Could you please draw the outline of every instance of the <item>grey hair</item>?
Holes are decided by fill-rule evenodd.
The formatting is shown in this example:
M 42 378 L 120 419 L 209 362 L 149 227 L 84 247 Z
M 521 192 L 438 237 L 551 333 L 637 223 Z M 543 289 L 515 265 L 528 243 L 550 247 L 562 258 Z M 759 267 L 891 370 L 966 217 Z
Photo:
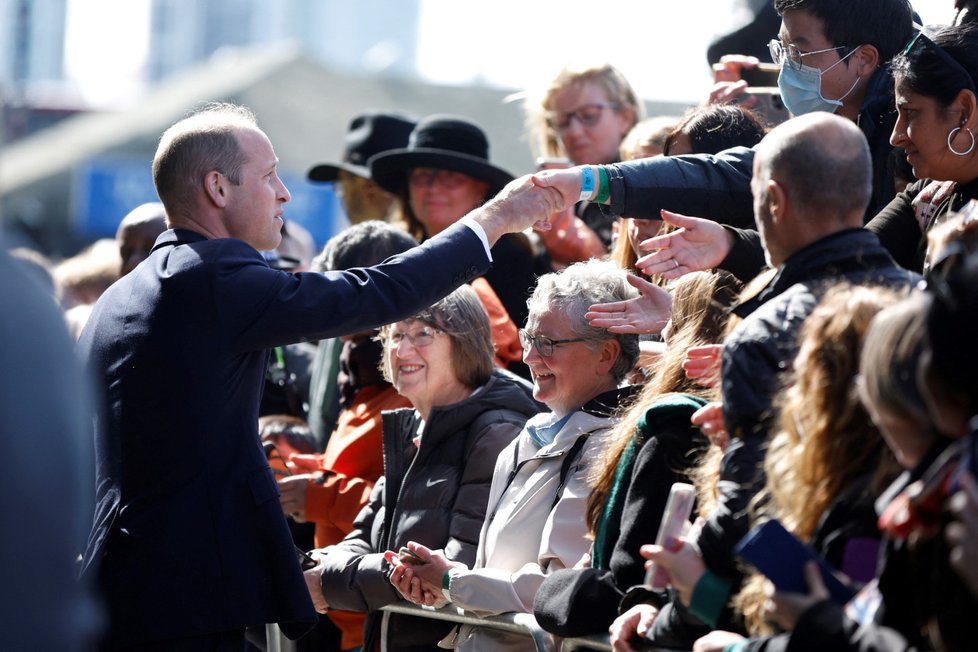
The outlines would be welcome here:
M 618 359 L 610 371 L 616 382 L 620 382 L 634 368 L 639 356 L 638 336 L 634 334 L 615 334 L 605 329 L 591 326 L 584 316 L 592 304 L 615 302 L 637 297 L 638 291 L 627 282 L 627 272 L 613 263 L 596 259 L 572 264 L 560 272 L 547 274 L 539 278 L 535 289 L 527 304 L 531 312 L 538 312 L 558 310 L 568 318 L 575 336 L 581 337 L 592 349 L 610 339 L 618 340 L 621 349 Z
M 405 321 L 419 321 L 444 332 L 451 340 L 451 362 L 454 375 L 465 386 L 473 389 L 484 385 L 489 379 L 495 367 L 495 350 L 488 316 L 476 292 L 468 285 L 463 285 L 443 299 Z M 387 361 L 393 352 L 386 348 L 381 368 L 387 382 L 393 382 Z M 386 325 L 381 330 L 377 340 L 385 343 L 388 339 L 393 325 Z

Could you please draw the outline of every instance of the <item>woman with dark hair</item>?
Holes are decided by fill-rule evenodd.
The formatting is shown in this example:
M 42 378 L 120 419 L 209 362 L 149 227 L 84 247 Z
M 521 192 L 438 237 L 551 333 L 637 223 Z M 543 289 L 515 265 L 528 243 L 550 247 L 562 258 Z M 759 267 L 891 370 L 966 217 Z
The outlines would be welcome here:
M 948 214 L 959 209 L 969 200 L 978 198 L 978 149 L 976 142 L 978 123 L 978 25 L 944 26 L 929 36 L 923 31 L 917 32 L 892 64 L 895 83 L 898 117 L 891 138 L 892 145 L 905 149 L 908 162 L 919 181 L 910 185 L 867 224 L 902 267 L 919 270 L 923 268 L 927 232 L 947 219 Z
M 710 104 L 690 111 L 681 119 L 666 138 L 662 154 L 669 156 L 692 154 L 714 154 L 738 146 L 751 147 L 759 142 L 766 133 L 767 128 L 763 120 L 751 110 L 735 104 Z

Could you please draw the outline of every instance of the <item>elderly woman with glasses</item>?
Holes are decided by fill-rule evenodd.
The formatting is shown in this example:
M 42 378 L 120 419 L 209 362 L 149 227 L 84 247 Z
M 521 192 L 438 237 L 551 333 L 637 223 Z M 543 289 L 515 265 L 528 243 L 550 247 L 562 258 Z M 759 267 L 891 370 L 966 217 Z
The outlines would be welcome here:
M 448 630 L 441 624 L 376 611 L 399 597 L 388 581 L 390 565 L 382 552 L 416 540 L 441 550 L 452 563 L 473 564 L 480 528 L 484 518 L 495 459 L 540 408 L 530 397 L 528 384 L 504 371 L 495 370 L 488 318 L 472 288 L 464 285 L 443 300 L 414 317 L 382 328 L 379 338 L 384 346 L 383 375 L 415 407 L 383 413 L 384 474 L 374 487 L 368 503 L 355 520 L 353 531 L 340 543 L 315 552 L 320 564 L 306 573 L 311 595 L 320 613 L 330 608 L 369 612 L 364 628 L 364 650 L 372 650 L 382 642 L 386 650 L 430 649 Z
M 584 316 L 591 304 L 622 300 L 635 294 L 622 271 L 611 263 L 596 261 L 572 265 L 561 272 L 542 276 L 530 300 L 530 318 L 520 336 L 525 348 L 524 359 L 532 371 L 534 397 L 546 404 L 552 412 L 530 418 L 520 436 L 498 456 L 475 564 L 451 560 L 449 553 L 413 541 L 407 545 L 421 560 L 396 562 L 390 581 L 408 598 L 420 604 L 442 604 L 447 601 L 473 615 L 485 616 L 509 612 L 531 613 L 537 589 L 549 573 L 578 564 L 590 547 L 585 520 L 588 462 L 600 450 L 623 399 L 632 391 L 618 386 L 638 358 L 637 336 L 616 334 L 590 326 Z M 442 643 L 466 650 L 533 650 L 533 645 L 527 637 L 482 627 L 463 626 Z

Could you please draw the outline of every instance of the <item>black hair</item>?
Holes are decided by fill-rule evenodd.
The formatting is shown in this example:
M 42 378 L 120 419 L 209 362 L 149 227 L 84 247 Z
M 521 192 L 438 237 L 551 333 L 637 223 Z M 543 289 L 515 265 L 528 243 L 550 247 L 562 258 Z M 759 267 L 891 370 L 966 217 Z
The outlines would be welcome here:
M 713 154 L 737 146 L 751 147 L 759 142 L 766 134 L 766 127 L 763 121 L 756 113 L 739 105 L 721 104 L 713 104 L 691 110 L 680 120 L 666 138 L 663 147 L 663 154 L 669 155 L 675 137 L 684 133 L 689 139 L 693 154 Z
M 962 25 L 942 27 L 929 36 L 932 42 L 961 66 L 950 65 L 931 45 L 920 39 L 906 52 L 900 54 L 893 61 L 894 79 L 914 93 L 933 98 L 944 107 L 949 106 L 962 89 L 978 87 L 975 80 L 978 69 L 978 25 L 970 23 Z
M 317 271 L 328 271 L 345 270 L 357 267 L 366 267 L 378 264 L 390 257 L 408 250 L 419 244 L 414 238 L 403 230 L 379 220 L 370 220 L 348 227 L 336 235 L 327 242 L 322 252 L 313 262 L 313 268 Z
M 852 49 L 864 44 L 873 45 L 879 53 L 881 62 L 888 61 L 900 52 L 912 35 L 913 11 L 908 0 L 775 0 L 775 8 L 780 16 L 787 11 L 807 11 L 822 21 L 826 39 L 834 46 L 845 46 Z

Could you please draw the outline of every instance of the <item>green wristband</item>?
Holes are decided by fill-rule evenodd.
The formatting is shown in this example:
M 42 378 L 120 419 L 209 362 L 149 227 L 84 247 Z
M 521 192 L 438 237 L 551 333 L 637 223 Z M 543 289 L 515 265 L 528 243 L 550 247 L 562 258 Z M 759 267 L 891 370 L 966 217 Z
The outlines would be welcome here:
M 608 173 L 604 166 L 598 166 L 598 192 L 594 199 L 594 203 L 606 203 L 610 198 L 610 182 Z
M 451 570 L 447 570 L 444 574 L 442 580 L 442 588 L 446 591 L 450 589 L 450 583 L 452 575 Z

